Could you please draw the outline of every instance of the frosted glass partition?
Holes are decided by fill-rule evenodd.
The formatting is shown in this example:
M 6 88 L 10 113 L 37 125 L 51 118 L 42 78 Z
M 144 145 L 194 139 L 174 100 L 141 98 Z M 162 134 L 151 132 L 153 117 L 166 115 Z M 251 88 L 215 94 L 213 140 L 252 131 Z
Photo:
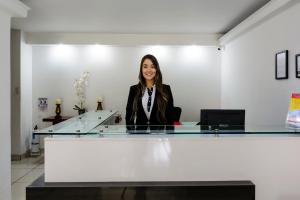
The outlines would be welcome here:
M 47 128 L 35 131 L 34 134 L 43 135 L 43 134 L 50 135 L 62 135 L 87 134 L 91 132 L 94 128 L 101 124 L 111 124 L 113 119 L 113 117 L 116 113 L 118 111 L 110 110 L 111 111 L 104 110 L 103 110 L 95 112 L 95 111 L 88 112 L 78 116 L 72 118 L 52 126 L 48 127 Z

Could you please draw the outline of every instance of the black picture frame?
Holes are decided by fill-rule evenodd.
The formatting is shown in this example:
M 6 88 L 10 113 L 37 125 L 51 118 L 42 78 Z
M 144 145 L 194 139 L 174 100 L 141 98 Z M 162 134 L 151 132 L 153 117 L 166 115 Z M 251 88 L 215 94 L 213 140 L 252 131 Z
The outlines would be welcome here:
M 296 74 L 296 78 L 300 78 L 300 54 L 296 54 L 298 55 L 295 55 L 295 64 Z
M 286 51 L 283 51 L 276 53 L 275 58 L 275 79 L 278 80 L 284 79 L 288 79 L 288 50 L 284 50 Z

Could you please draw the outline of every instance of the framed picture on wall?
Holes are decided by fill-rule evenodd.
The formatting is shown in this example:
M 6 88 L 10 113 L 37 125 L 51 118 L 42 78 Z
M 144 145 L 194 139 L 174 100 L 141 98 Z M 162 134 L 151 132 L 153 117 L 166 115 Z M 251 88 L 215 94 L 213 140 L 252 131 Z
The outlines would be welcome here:
M 288 79 L 288 50 L 287 50 L 280 52 L 276 53 L 275 60 L 275 79 L 279 80 L 280 79 Z
M 300 78 L 300 54 L 297 54 L 296 57 L 296 63 L 295 61 L 296 65 L 296 78 Z

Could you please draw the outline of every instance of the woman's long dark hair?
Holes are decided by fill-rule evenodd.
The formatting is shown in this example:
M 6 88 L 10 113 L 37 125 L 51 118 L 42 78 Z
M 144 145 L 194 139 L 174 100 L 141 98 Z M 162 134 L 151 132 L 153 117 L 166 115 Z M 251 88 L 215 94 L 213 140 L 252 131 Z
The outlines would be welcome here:
M 143 75 L 142 70 L 144 61 L 147 59 L 151 60 L 156 70 L 156 74 L 154 78 L 154 83 L 156 88 L 156 92 L 155 94 L 157 102 L 158 108 L 157 116 L 156 116 L 158 120 L 162 122 L 166 122 L 166 118 L 165 113 L 169 97 L 168 96 L 163 90 L 162 76 L 158 61 L 157 60 L 153 55 L 147 54 L 142 59 L 140 65 L 139 77 L 139 81 L 136 94 L 133 103 L 133 107 L 132 120 L 136 116 L 138 107 L 138 102 L 143 96 L 146 89 L 146 81 Z

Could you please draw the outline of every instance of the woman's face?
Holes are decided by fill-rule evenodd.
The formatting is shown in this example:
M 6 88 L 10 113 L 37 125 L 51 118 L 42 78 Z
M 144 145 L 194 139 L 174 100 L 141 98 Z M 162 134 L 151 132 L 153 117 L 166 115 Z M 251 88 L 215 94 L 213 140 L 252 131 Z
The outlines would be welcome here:
M 150 59 L 145 59 L 142 65 L 142 72 L 143 76 L 145 79 L 146 80 L 154 80 L 156 73 L 156 69 L 154 65 Z

